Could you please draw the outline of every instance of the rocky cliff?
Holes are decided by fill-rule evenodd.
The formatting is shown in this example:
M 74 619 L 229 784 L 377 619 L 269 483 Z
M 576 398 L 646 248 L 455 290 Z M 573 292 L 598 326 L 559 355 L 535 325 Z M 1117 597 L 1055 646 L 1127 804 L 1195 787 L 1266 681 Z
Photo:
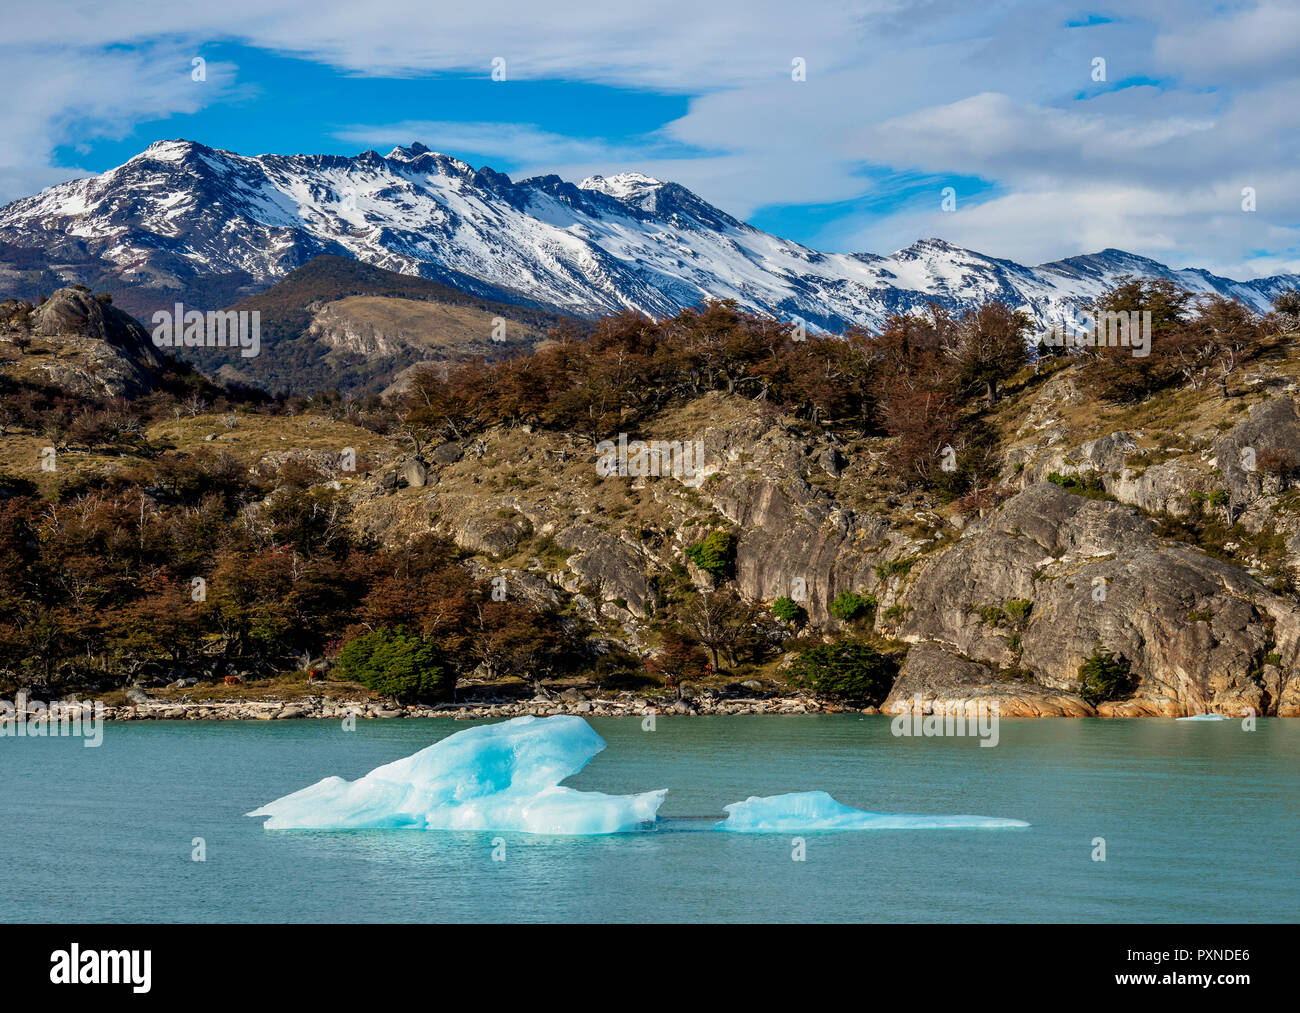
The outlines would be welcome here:
M 1001 411 L 1010 422 L 1003 452 L 1008 499 L 971 513 L 893 488 L 886 475 L 888 439 L 839 440 L 738 398 L 714 393 L 654 420 L 653 432 L 702 444 L 702 462 L 694 476 L 598 478 L 591 445 L 570 436 L 505 427 L 425 455 L 418 486 L 393 471 L 358 483 L 352 492 L 359 524 L 384 541 L 402 540 L 418 530 L 438 530 L 496 570 L 577 596 L 583 608 L 633 650 L 647 651 L 658 598 L 684 566 L 697 585 L 708 586 L 711 578 L 686 565 L 684 549 L 718 527 L 737 533 L 734 585 L 747 600 L 765 603 L 793 594 L 807 612 L 808 624 L 793 647 L 846 631 L 827 606 L 846 589 L 875 597 L 873 633 L 907 644 L 909 653 L 883 710 L 959 705 L 997 698 L 1005 715 L 1180 715 L 1206 712 L 1300 715 L 1300 609 L 1286 579 L 1298 563 L 1296 502 L 1276 478 L 1240 467 L 1241 450 L 1300 449 L 1294 383 L 1272 371 L 1247 379 L 1249 392 L 1229 404 L 1192 390 L 1169 407 L 1186 421 L 1176 437 L 1150 425 L 1126 430 L 1096 416 L 1070 420 L 1069 367 L 1050 377 L 1032 376 Z M 1080 665 L 1100 649 L 1125 659 L 1133 670 L 1132 692 L 1094 707 L 1077 694 Z M 1217 518 L 1238 536 L 1210 546 L 1178 517 Z M 1094 478 L 1072 490 L 1071 475 Z M 1270 536 L 1252 543 L 1251 530 Z
M 144 328 L 132 317 L 81 288 L 70 287 L 59 290 L 31 311 L 22 333 L 25 354 L 7 356 L 3 368 L 9 374 L 88 398 L 133 396 L 153 389 L 164 362 Z M 7 344 L 17 353 L 19 331 L 6 331 Z

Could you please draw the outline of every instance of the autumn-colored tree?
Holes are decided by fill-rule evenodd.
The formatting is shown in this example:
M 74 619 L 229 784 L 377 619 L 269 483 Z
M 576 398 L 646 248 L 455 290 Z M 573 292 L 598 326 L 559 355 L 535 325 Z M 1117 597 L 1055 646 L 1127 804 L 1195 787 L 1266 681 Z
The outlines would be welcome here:
M 232 659 L 265 662 L 277 655 L 290 634 L 302 621 L 290 603 L 296 559 L 288 547 L 221 555 L 217 560 L 207 589 L 215 627 L 226 639 L 226 656 Z
M 984 388 L 990 409 L 997 404 L 999 383 L 1013 376 L 1027 360 L 1026 342 L 1032 323 L 1027 315 L 1000 302 L 990 302 L 970 310 L 962 316 L 956 327 L 946 334 L 942 345 L 944 354 L 953 368 L 956 381 L 962 387 L 974 385 Z
M 540 692 L 541 683 L 554 670 L 566 648 L 566 638 L 554 617 L 546 615 L 522 603 L 489 600 L 478 604 L 472 649 L 473 655 L 493 678 L 503 676 L 531 679 L 536 690 Z
M 945 466 L 954 461 L 964 448 L 960 435 L 959 407 L 955 397 L 944 387 L 915 387 L 910 389 L 902 387 L 881 396 L 882 419 L 886 430 L 898 440 L 890 460 L 892 468 L 901 478 L 912 483 L 931 483 Z
M 1237 299 L 1229 299 L 1216 294 L 1209 297 L 1200 304 L 1187 330 L 1192 342 L 1202 349 L 1202 358 L 1209 359 L 1204 368 L 1219 383 L 1221 394 L 1225 399 L 1229 396 L 1228 380 L 1240 364 L 1255 353 L 1260 336 L 1260 319 Z
M 167 569 L 162 569 L 141 580 L 141 596 L 122 610 L 120 644 L 127 651 L 143 659 L 165 658 L 177 667 L 194 659 L 202 628 L 202 612 L 206 605 L 193 599 L 192 586 Z
M 679 699 L 683 681 L 702 675 L 708 657 L 697 641 L 680 631 L 669 629 L 660 633 L 660 648 L 647 662 L 647 668 L 663 677 L 673 685 Z

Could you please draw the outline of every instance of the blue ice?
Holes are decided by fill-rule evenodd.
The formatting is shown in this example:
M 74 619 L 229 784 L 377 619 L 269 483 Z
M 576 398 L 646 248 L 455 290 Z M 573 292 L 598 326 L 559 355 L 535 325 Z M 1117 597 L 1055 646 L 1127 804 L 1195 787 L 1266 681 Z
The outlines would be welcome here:
M 784 833 L 841 830 L 979 828 L 1028 827 L 1028 823 L 1019 820 L 967 815 L 923 815 L 867 812 L 842 804 L 824 791 L 809 791 L 764 797 L 752 796 L 745 801 L 726 806 L 727 818 L 716 826 L 721 830 L 747 833 L 780 832 Z
M 1212 713 L 1207 713 L 1182 717 L 1175 719 L 1178 721 L 1225 721 L 1230 719 L 1226 716 Z
M 600 835 L 654 828 L 667 788 L 627 796 L 578 791 L 559 783 L 582 769 L 607 744 L 580 716 L 525 717 L 464 729 L 408 757 L 377 768 L 353 782 L 334 776 L 255 809 L 246 815 L 265 818 L 266 830 L 412 829 L 516 832 L 557 835 Z M 824 791 L 814 791 L 745 800 L 725 807 L 728 818 L 712 828 L 737 832 L 810 832 L 824 830 L 898 829 L 1029 826 L 1023 821 L 985 817 L 868 813 L 839 803 Z
M 579 771 L 607 745 L 580 716 L 555 716 L 544 719 L 528 716 L 460 731 L 411 756 L 380 767 L 353 782 L 332 776 L 246 814 L 267 817 L 266 829 L 361 829 L 368 828 L 515 831 L 534 834 L 591 835 L 625 832 L 655 819 L 667 789 L 632 795 L 609 795 L 560 787 L 559 782 Z

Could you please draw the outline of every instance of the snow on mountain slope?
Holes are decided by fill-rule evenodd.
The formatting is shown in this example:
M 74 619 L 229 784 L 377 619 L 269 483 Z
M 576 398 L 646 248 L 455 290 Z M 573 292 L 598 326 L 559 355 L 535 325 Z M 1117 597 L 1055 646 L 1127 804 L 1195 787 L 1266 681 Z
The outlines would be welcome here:
M 53 264 L 60 256 L 101 258 L 126 282 L 166 287 L 195 276 L 245 272 L 267 285 L 322 252 L 346 256 L 387 269 L 444 281 L 488 296 L 511 290 L 523 299 L 575 315 L 595 316 L 627 308 L 653 314 L 670 313 L 708 298 L 733 298 L 745 307 L 829 329 L 855 323 L 877 328 L 891 312 L 920 309 L 932 300 L 955 309 L 994 297 L 1027 308 L 1044 324 L 1104 290 L 1119 273 L 1172 278 L 1195 291 L 1231 294 L 1262 311 L 1282 288 L 1300 283 L 1295 275 L 1239 283 L 1197 270 L 1175 270 L 1117 249 L 1030 268 L 925 238 L 890 256 L 822 253 L 757 230 L 705 202 L 684 187 L 633 172 L 569 183 L 552 174 L 514 182 L 504 174 L 471 166 L 418 144 L 351 157 L 310 155 L 248 157 L 180 140 L 158 142 L 125 164 L 96 178 L 71 181 L 0 208 L 0 242 L 46 251 Z

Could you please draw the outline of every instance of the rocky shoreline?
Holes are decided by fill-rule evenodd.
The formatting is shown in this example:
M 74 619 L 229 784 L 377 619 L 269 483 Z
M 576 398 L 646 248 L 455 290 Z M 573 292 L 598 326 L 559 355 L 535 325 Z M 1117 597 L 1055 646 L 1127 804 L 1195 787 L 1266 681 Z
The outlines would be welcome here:
M 689 700 L 660 701 L 640 696 L 571 699 L 553 698 L 471 700 L 433 705 L 400 705 L 387 701 L 340 700 L 325 698 L 306 698 L 298 700 L 173 702 L 155 701 L 104 708 L 103 719 L 114 721 L 165 720 L 276 720 L 299 719 L 343 720 L 351 716 L 360 719 L 440 718 L 464 720 L 569 714 L 587 717 L 642 717 L 652 715 L 729 715 L 746 714 L 879 713 L 875 707 L 861 709 L 836 705 L 808 697 L 790 697 L 726 699 L 705 697 Z
M 195 701 L 139 700 L 118 706 L 103 705 L 100 721 L 188 720 L 217 721 L 323 720 L 430 719 L 470 720 L 532 716 L 574 715 L 588 717 L 779 715 L 855 713 L 864 715 L 912 713 L 912 701 L 897 701 L 883 710 L 872 706 L 859 708 L 803 696 L 785 696 L 736 698 L 707 696 L 677 700 L 661 700 L 633 694 L 586 698 L 576 693 L 553 698 L 536 697 L 529 699 L 489 698 L 434 705 L 401 705 L 392 701 L 352 700 L 323 697 L 251 701 L 229 700 Z M 1153 717 L 1173 718 L 1197 715 L 1166 700 L 1165 707 L 1138 700 L 1102 704 L 1099 708 L 1047 706 L 1036 700 L 998 699 L 996 693 L 987 698 L 924 700 L 919 708 L 922 715 L 950 713 L 973 716 L 996 704 L 999 718 L 1091 717 L 1118 718 Z M 59 702 L 62 709 L 79 707 L 88 719 L 93 700 Z M 24 713 L 28 723 L 50 720 L 43 706 L 38 712 L 30 708 Z M 13 720 L 14 710 L 11 702 L 0 714 L 0 723 Z

